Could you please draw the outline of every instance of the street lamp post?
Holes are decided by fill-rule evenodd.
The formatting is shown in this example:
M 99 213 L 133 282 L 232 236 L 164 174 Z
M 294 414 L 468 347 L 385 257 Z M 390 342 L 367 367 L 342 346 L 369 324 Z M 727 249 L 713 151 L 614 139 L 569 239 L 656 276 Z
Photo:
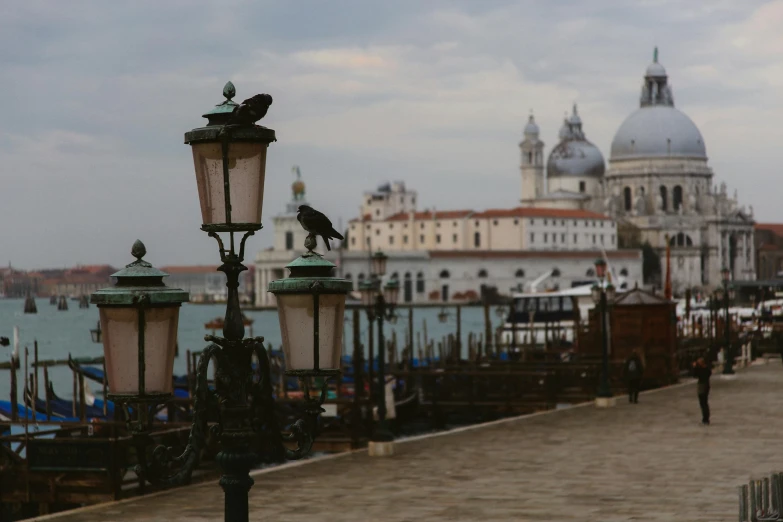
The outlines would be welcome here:
M 729 269 L 724 267 L 721 272 L 723 288 L 725 321 L 724 324 L 724 344 L 725 348 L 724 355 L 724 363 L 722 375 L 731 375 L 735 373 L 733 369 L 734 355 L 731 343 L 731 328 L 729 310 L 730 301 L 734 298 L 734 291 L 730 285 L 731 273 Z
M 392 318 L 399 294 L 399 281 L 392 279 L 381 288 L 381 281 L 386 271 L 387 256 L 380 251 L 372 256 L 372 280 L 360 283 L 360 290 L 363 303 L 366 309 L 367 317 L 370 322 L 377 321 L 378 331 L 378 382 L 375 386 L 375 393 L 378 419 L 369 446 L 369 455 L 374 456 L 390 456 L 394 454 L 394 437 L 389 428 L 386 417 L 387 412 L 386 405 L 385 358 L 384 322 Z
M 310 234 L 305 243 L 308 252 L 287 266 L 291 277 L 270 284 L 269 291 L 277 295 L 287 374 L 301 377 L 305 391 L 303 416 L 281 432 L 276 414 L 269 359 L 262 337 L 246 338 L 238 299 L 239 276 L 247 268 L 243 265 L 245 240 L 260 229 L 267 145 L 276 140 L 274 131 L 248 122 L 246 110 L 238 125 L 228 120 L 244 111 L 234 102 L 235 88 L 229 81 L 222 92 L 227 99 L 203 116 L 209 120 L 207 126 L 187 132 L 184 139 L 192 148 L 204 231 L 217 240 L 222 265 L 217 269 L 226 274 L 228 291 L 223 336 L 204 336 L 210 344 L 202 351 L 197 365 L 193 419 L 185 452 L 176 457 L 165 445 L 153 448 L 151 433 L 156 411 L 172 397 L 173 366 L 180 304 L 190 298 L 186 292 L 164 285 L 165 274 L 143 260 L 147 249 L 137 240 L 131 252 L 137 260 L 112 276 L 117 283 L 90 296 L 99 308 L 109 390 L 108 398 L 122 405 L 138 456 L 137 474 L 143 480 L 160 485 L 181 485 L 189 482 L 209 433 L 219 441 L 220 451 L 215 458 L 224 473 L 219 481 L 225 493 L 224 520 L 228 522 L 248 522 L 248 493 L 253 483 L 248 471 L 261 464 L 301 458 L 310 453 L 327 391 L 326 380 L 338 374 L 345 299 L 351 283 L 331 276 L 334 266 L 313 251 L 316 239 Z M 215 362 L 214 389 L 207 387 L 209 362 Z M 309 387 L 311 380 L 321 380 L 320 394 L 312 398 Z M 218 422 L 208 426 L 207 415 L 216 413 Z M 243 233 L 238 250 L 233 235 Z M 229 234 L 227 249 L 220 234 Z M 295 450 L 285 446 L 284 442 L 295 443 Z
M 613 285 L 604 286 L 606 269 L 606 263 L 602 258 L 595 261 L 596 274 L 600 282 L 592 288 L 592 296 L 595 303 L 599 307 L 601 335 L 602 357 L 602 363 L 599 386 L 596 401 L 596 406 L 601 407 L 610 407 L 615 406 L 616 402 L 611 390 L 609 379 L 609 348 L 608 325 L 608 307 L 609 303 L 614 301 L 615 293 L 615 289 Z

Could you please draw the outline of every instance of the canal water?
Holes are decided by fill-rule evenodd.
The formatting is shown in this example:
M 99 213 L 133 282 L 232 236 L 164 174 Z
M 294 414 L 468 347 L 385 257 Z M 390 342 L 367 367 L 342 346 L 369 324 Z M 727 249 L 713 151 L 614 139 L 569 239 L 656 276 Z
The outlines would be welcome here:
M 13 345 L 13 327 L 19 326 L 20 361 L 24 365 L 24 350 L 27 346 L 30 351 L 29 359 L 32 364 L 34 341 L 38 341 L 39 359 L 65 359 L 70 354 L 75 357 L 95 357 L 103 355 L 102 345 L 91 342 L 90 329 L 95 328 L 98 320 L 98 309 L 92 305 L 87 309 L 80 309 L 77 301 L 69 300 L 68 311 L 58 311 L 56 305 L 50 305 L 48 299 L 36 299 L 38 314 L 23 314 L 24 299 L 0 299 L 0 337 L 7 337 L 12 341 L 9 347 L 0 347 L 0 361 L 10 361 Z M 225 304 L 206 305 L 184 304 L 180 313 L 178 337 L 180 355 L 175 361 L 175 375 L 186 374 L 186 350 L 199 351 L 205 346 L 204 335 L 210 333 L 203 326 L 208 322 L 225 314 Z M 426 320 L 428 338 L 438 340 L 447 335 L 456 333 L 456 316 L 454 307 L 446 308 L 450 315 L 444 324 L 438 320 L 439 307 L 414 308 L 414 332 L 423 331 L 423 325 Z M 276 349 L 280 347 L 281 339 L 277 311 L 243 311 L 245 315 L 254 321 L 252 328 L 253 335 L 261 336 Z M 483 308 L 479 307 L 463 307 L 461 313 L 462 323 L 463 351 L 467 351 L 467 337 L 470 332 L 477 334 L 484 332 Z M 58 395 L 65 398 L 72 396 L 72 373 L 66 365 L 50 369 L 49 376 Z M 385 337 L 390 340 L 392 331 L 396 332 L 400 349 L 405 339 L 408 323 L 408 309 L 399 309 L 400 317 L 396 324 L 386 324 Z M 352 313 L 349 309 L 346 314 L 343 354 L 351 354 L 353 350 L 352 340 L 353 334 Z M 0 369 L 0 399 L 8 400 L 10 393 L 10 371 Z M 363 345 L 367 346 L 368 323 L 363 311 L 360 315 L 360 329 Z M 23 371 L 17 373 L 19 402 L 22 402 Z M 500 319 L 493 308 L 490 318 L 495 329 L 500 323 Z M 99 389 L 94 383 L 90 385 L 95 392 Z

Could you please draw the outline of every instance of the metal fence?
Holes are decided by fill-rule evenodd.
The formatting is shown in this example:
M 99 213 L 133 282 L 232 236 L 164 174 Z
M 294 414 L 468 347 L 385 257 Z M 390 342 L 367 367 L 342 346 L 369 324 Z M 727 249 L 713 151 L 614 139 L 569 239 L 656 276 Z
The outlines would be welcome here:
M 760 479 L 751 479 L 748 484 L 738 487 L 739 499 L 739 522 L 750 522 L 783 521 L 783 477 L 783 473 L 773 473 L 768 477 Z

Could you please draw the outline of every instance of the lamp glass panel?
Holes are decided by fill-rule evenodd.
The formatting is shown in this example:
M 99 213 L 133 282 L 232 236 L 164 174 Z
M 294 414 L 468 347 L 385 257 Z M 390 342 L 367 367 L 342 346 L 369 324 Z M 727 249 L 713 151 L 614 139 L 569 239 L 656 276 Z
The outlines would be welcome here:
M 278 294 L 279 319 L 287 370 L 308 370 L 314 368 L 313 350 L 314 346 L 314 300 L 312 294 Z M 319 369 L 336 369 L 340 367 L 340 356 L 342 349 L 342 342 L 345 301 L 345 294 L 321 294 L 319 298 Z
M 261 224 L 267 147 L 268 143 L 237 142 L 229 145 L 229 175 L 231 206 L 231 222 Z M 192 144 L 192 149 L 203 224 L 222 224 L 226 222 L 222 153 L 221 143 L 213 143 Z

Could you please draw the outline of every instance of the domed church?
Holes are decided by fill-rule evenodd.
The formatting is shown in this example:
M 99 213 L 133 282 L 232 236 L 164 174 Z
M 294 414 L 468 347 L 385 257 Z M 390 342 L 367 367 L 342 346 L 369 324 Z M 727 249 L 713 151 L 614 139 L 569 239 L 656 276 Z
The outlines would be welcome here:
M 638 108 L 623 121 L 612 140 L 607 170 L 600 151 L 585 136 L 582 121 L 575 106 L 559 132 L 559 143 L 551 150 L 545 169 L 543 162 L 543 143 L 539 138 L 539 128 L 531 114 L 521 144 L 522 204 L 534 207 L 579 208 L 608 214 L 622 224 L 634 230 L 641 243 L 649 242 L 664 260 L 667 241 L 671 248 L 672 285 L 675 292 L 713 287 L 720 283 L 720 270 L 725 266 L 731 270 L 733 279 L 755 280 L 752 206 L 748 211 L 738 204 L 736 193 L 729 198 L 725 182 L 715 187 L 702 133 L 690 118 L 675 107 L 674 98 L 666 70 L 659 61 L 656 47 L 651 64 L 645 70 Z

